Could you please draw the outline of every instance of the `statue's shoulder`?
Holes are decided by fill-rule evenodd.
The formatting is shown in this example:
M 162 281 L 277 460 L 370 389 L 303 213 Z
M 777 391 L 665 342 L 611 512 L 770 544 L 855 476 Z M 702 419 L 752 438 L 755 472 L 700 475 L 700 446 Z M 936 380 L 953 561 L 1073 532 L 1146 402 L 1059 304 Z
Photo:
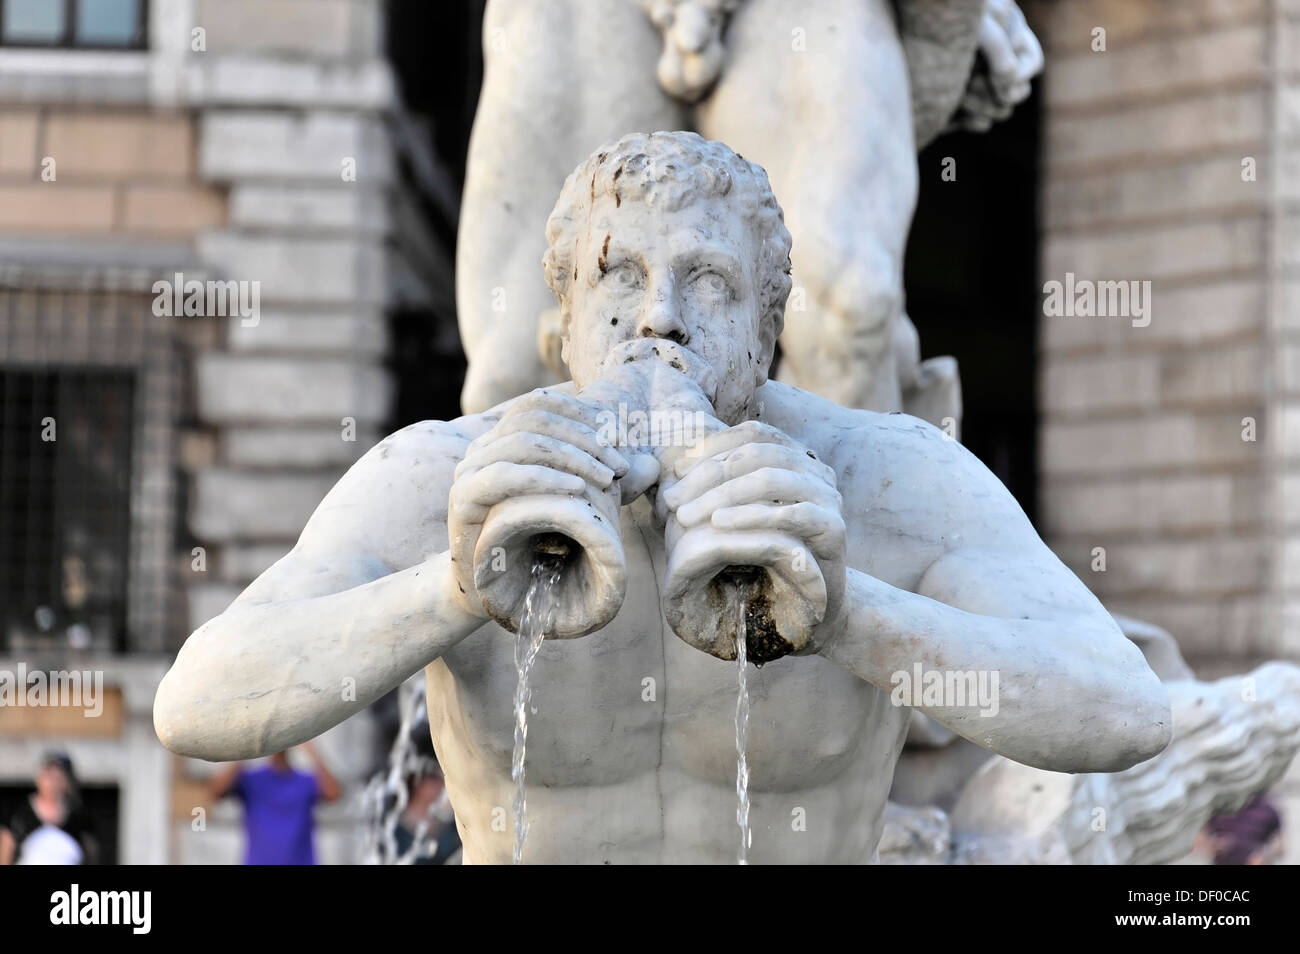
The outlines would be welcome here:
M 481 426 L 475 416 L 447 421 L 429 420 L 410 424 L 381 439 L 353 464 L 322 500 L 305 527 L 297 548 L 303 553 L 325 553 L 332 559 L 339 553 L 363 553 L 392 567 L 407 567 L 446 546 L 447 503 L 456 468 Z
M 413 423 L 390 434 L 378 442 L 357 462 L 349 473 L 372 474 L 397 470 L 430 472 L 447 469 L 454 471 L 469 444 L 480 431 L 475 425 L 476 415 L 447 421 L 429 420 Z
M 513 402 L 508 401 L 485 412 L 446 420 L 425 420 L 408 425 L 383 438 L 358 459 L 326 495 L 304 528 L 298 547 L 299 551 L 323 553 L 332 559 L 337 553 L 363 553 L 391 567 L 407 567 L 447 547 L 448 498 L 458 466 L 464 458 L 471 442 L 492 427 Z
M 395 492 L 404 489 L 423 492 L 440 486 L 444 494 L 450 487 L 456 468 L 464 457 L 470 443 L 493 427 L 522 395 L 480 413 L 465 415 L 449 420 L 425 420 L 408 425 L 382 439 L 355 463 L 335 489 L 368 494 L 379 486 Z
M 900 412 L 886 413 L 846 408 L 803 390 L 771 381 L 760 392 L 763 403 L 762 418 L 802 442 L 837 472 L 841 492 L 847 498 L 882 506 L 898 506 L 920 494 L 955 505 L 964 500 L 998 501 L 999 513 L 1004 502 L 1009 507 L 1015 503 L 997 478 L 967 448 L 940 429 L 922 419 Z
M 379 510 L 395 514 L 408 504 L 424 507 L 429 495 L 444 500 L 454 478 L 455 469 L 463 458 L 471 441 L 486 428 L 474 415 L 447 421 L 429 420 L 413 423 L 386 436 L 360 457 L 338 481 L 321 504 L 320 510 L 336 520 L 340 510 L 370 515 Z
M 758 393 L 762 419 L 804 443 L 830 463 L 851 464 L 856 456 L 872 447 L 879 450 L 883 442 L 908 456 L 933 451 L 939 453 L 952 452 L 961 446 L 937 428 L 922 419 L 900 412 L 885 413 L 846 407 L 802 389 L 775 381 L 766 383 Z

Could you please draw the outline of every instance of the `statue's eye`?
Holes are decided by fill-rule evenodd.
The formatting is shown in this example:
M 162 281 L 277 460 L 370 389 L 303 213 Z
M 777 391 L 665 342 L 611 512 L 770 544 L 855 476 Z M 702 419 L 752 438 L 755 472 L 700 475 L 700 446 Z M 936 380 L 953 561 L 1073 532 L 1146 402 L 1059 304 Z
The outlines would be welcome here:
M 633 289 L 641 287 L 643 276 L 639 267 L 630 263 L 623 263 L 609 269 L 605 275 L 606 280 L 612 281 L 617 288 L 624 289 Z
M 726 278 L 716 271 L 707 270 L 696 273 L 691 280 L 692 287 L 696 290 L 714 296 L 723 296 L 729 293 L 729 286 Z

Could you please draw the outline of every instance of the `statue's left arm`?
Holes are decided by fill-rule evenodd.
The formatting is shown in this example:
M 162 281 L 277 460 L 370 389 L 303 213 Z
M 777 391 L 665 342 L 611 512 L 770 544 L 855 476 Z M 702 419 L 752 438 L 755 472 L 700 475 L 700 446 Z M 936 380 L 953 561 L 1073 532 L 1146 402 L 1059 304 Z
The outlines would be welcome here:
M 858 473 L 870 473 L 871 489 L 849 475 L 845 513 L 860 513 L 848 530 L 867 542 L 849 545 L 862 569 L 847 568 L 841 620 L 825 638 L 822 654 L 913 706 L 971 741 L 1025 764 L 1064 773 L 1119 771 L 1157 755 L 1170 741 L 1171 719 L 1167 694 L 1143 657 L 1087 588 L 1044 544 L 1011 494 L 972 454 L 934 429 L 909 419 L 893 418 L 887 427 L 864 429 L 853 453 L 888 462 L 865 465 Z M 898 586 L 882 581 L 889 560 L 863 559 L 863 550 L 892 546 L 923 572 Z M 952 689 L 983 686 L 993 698 L 961 698 Z M 941 677 L 946 691 L 924 692 Z
M 1109 772 L 1123 770 L 1158 754 L 1170 741 L 1171 721 L 1165 691 L 1140 654 L 1099 606 L 1095 610 L 1075 602 L 1083 588 L 1046 548 L 1037 554 L 997 548 L 962 547 L 937 560 L 924 575 L 919 592 L 913 593 L 851 568 L 846 575 L 844 630 L 821 653 L 902 700 L 971 741 L 1017 761 L 1039 768 L 1064 772 Z M 938 705 L 931 705 L 925 676 L 934 671 L 947 687 L 961 685 L 966 705 L 941 692 Z M 1041 593 L 1060 599 L 1056 607 L 1044 608 Z M 992 700 L 979 697 L 976 688 L 991 687 Z

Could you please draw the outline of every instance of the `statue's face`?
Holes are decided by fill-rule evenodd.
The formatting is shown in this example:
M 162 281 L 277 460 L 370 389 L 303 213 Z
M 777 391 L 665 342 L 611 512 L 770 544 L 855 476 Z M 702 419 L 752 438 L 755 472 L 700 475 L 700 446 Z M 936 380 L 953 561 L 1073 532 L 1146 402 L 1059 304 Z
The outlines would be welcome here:
M 575 382 L 580 388 L 595 378 L 600 363 L 614 347 L 638 336 L 673 339 L 712 366 L 719 382 L 714 401 L 717 417 L 730 424 L 746 418 L 754 389 L 765 381 L 775 343 L 774 328 L 760 316 L 758 238 L 752 225 L 722 199 L 700 199 L 680 210 L 664 212 L 632 199 L 617 206 L 613 199 L 600 195 L 593 206 L 588 231 L 576 254 L 577 279 L 571 283 L 570 318 L 563 354 Z

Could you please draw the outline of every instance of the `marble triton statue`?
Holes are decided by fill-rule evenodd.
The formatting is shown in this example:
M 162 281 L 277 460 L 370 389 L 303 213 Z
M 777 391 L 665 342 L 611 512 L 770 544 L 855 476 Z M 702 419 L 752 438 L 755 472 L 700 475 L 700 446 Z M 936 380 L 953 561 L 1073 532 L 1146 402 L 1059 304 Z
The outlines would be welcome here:
M 1020 764 L 1054 772 L 1119 772 L 1158 755 L 1171 740 L 1170 698 L 1142 654 L 1080 581 L 1044 546 L 1008 490 L 960 444 L 914 416 L 847 409 L 767 376 L 790 288 L 790 237 L 763 169 L 689 131 L 627 135 L 593 153 L 566 180 L 547 227 L 545 275 L 561 310 L 562 355 L 572 380 L 524 393 L 482 413 L 412 425 L 384 439 L 351 468 L 320 504 L 294 549 L 188 640 L 158 690 L 154 715 L 159 738 L 175 752 L 212 761 L 258 757 L 320 734 L 425 668 L 430 726 L 469 863 L 508 862 L 512 834 L 495 821 L 511 802 L 513 637 L 531 541 L 569 541 L 554 630 L 536 661 L 529 742 L 527 862 L 733 862 L 735 855 L 735 640 L 719 610 L 732 568 L 755 570 L 759 594 L 748 616 L 761 668 L 750 669 L 751 862 L 869 862 L 875 857 L 893 772 L 914 705 L 946 729 Z M 997 676 L 995 704 L 941 694 L 893 702 L 894 676 L 915 671 Z M 647 440 L 608 427 L 633 410 L 704 423 L 695 434 Z

